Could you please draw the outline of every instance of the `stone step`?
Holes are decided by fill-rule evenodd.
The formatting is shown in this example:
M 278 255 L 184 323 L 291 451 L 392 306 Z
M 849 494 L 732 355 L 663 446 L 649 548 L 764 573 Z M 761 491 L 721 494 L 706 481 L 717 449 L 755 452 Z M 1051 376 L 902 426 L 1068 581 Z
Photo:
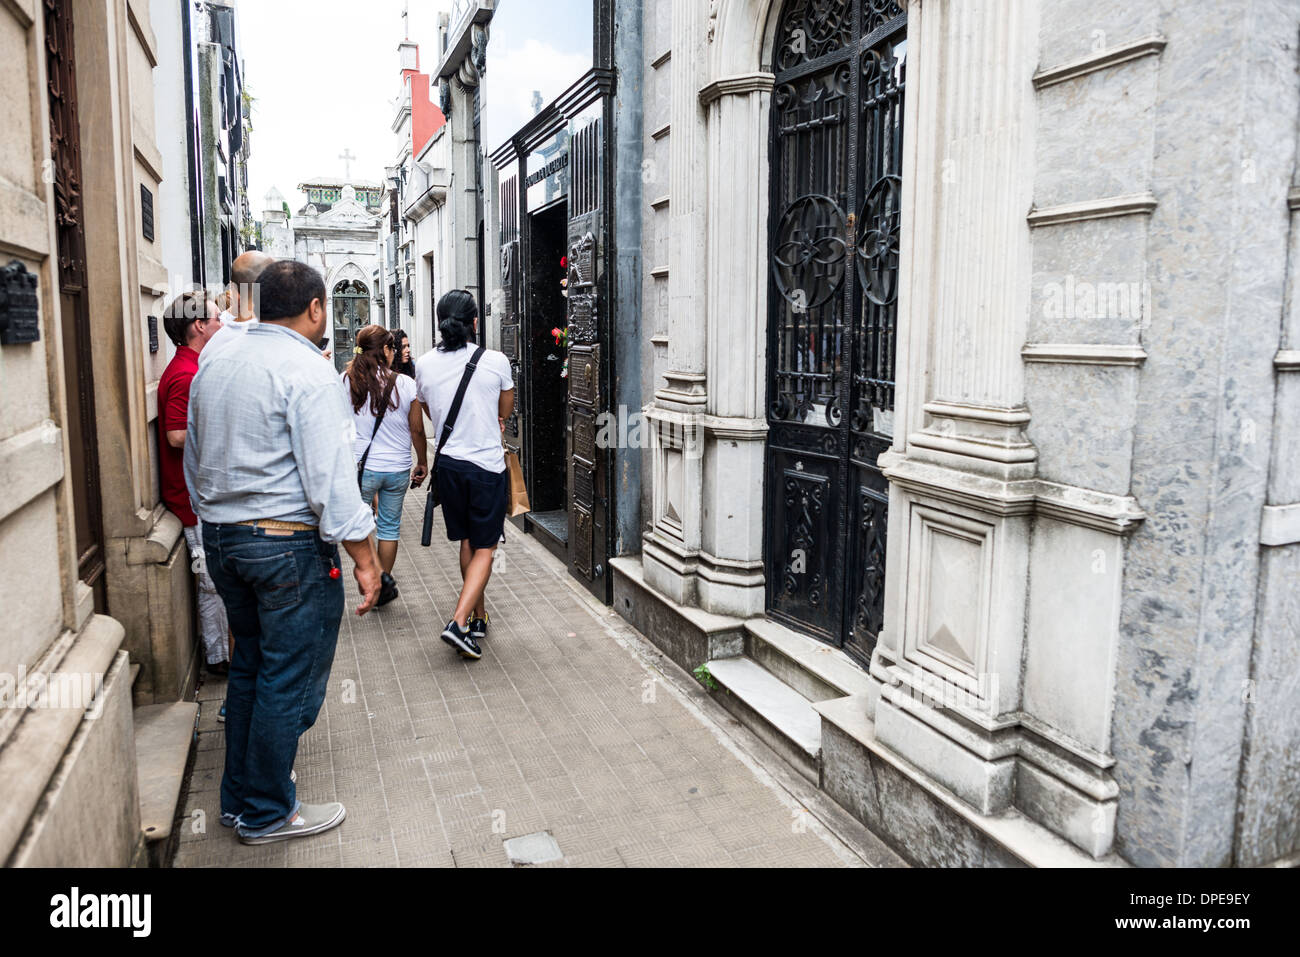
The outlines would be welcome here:
M 705 664 L 718 687 L 713 696 L 717 701 L 814 784 L 819 782 L 819 759 L 821 747 L 821 721 L 811 702 L 797 691 L 749 658 L 737 657 L 711 660 Z
M 195 738 L 195 730 L 199 707 L 197 702 L 181 702 L 136 708 L 134 712 L 135 738 L 140 798 L 141 824 L 151 867 L 166 867 L 177 842 L 173 824 Z
M 800 634 L 778 623 L 763 619 L 750 619 L 745 622 L 745 654 L 810 701 L 817 702 L 868 693 L 869 683 L 867 672 L 842 651 L 808 636 Z
M 710 659 L 736 657 L 743 653 L 743 620 L 709 613 L 693 606 L 679 604 L 656 591 L 646 582 L 640 556 L 612 558 L 610 564 L 614 574 L 614 609 L 678 666 L 689 672 Z
M 847 697 L 814 705 L 823 721 L 822 790 L 911 864 L 924 867 L 1001 867 L 1104 868 L 1128 866 L 1115 853 L 1097 860 L 1014 809 L 991 815 L 981 813 L 877 740 L 874 723 L 867 715 L 867 700 L 861 697 Z

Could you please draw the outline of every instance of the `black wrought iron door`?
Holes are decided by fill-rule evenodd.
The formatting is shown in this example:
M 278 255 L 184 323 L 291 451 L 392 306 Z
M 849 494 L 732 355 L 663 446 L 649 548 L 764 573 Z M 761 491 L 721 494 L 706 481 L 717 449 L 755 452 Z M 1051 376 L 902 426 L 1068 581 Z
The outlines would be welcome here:
M 769 614 L 867 661 L 882 624 L 888 485 L 875 463 L 892 436 L 901 185 L 901 160 L 906 18 L 897 0 L 787 0 L 778 29 L 774 56 L 775 82 L 772 103 L 768 407 L 765 546 Z
M 334 326 L 332 350 L 337 371 L 342 372 L 353 357 L 357 335 L 361 329 L 370 324 L 369 311 L 369 293 L 365 284 L 359 281 L 337 283 L 333 292 Z
M 601 288 L 604 277 L 602 205 L 601 201 L 602 123 L 597 118 L 572 134 L 570 146 L 570 184 L 567 263 L 568 362 L 568 463 L 569 552 L 572 571 L 596 595 L 607 601 L 607 536 L 608 522 L 607 451 L 597 446 L 598 416 L 608 410 L 601 392 L 605 376 L 600 329 Z
M 501 314 L 501 350 L 509 360 L 515 387 L 514 411 L 505 424 L 504 441 L 505 447 L 523 458 L 523 430 L 522 423 L 523 395 L 527 385 L 522 374 L 521 329 L 521 279 L 519 221 L 519 197 L 517 176 L 510 176 L 500 186 L 501 229 L 500 234 L 500 274 L 502 295 Z

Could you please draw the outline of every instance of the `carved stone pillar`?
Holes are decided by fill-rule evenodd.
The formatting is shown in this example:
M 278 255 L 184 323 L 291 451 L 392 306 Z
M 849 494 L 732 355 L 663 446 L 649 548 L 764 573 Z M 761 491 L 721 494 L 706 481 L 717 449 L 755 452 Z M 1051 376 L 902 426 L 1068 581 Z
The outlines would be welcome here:
M 708 112 L 708 168 L 707 322 L 708 415 L 703 418 L 703 494 L 702 539 L 698 568 L 699 606 L 713 613 L 750 618 L 764 611 L 763 516 L 764 451 L 767 429 L 764 405 L 768 275 L 767 258 L 768 166 L 754 161 L 767 141 L 773 75 L 764 71 L 715 79 L 701 90 L 698 97 Z
M 705 183 L 703 177 L 705 145 L 702 109 L 696 95 L 701 68 L 705 10 L 694 0 L 672 0 L 672 101 L 669 132 L 670 171 L 669 302 L 669 370 L 646 415 L 652 434 L 652 524 L 643 541 L 643 567 L 647 583 L 680 604 L 693 604 L 697 598 L 696 576 L 702 539 L 700 493 L 703 484 L 700 416 L 706 405 L 706 333 L 707 311 L 704 278 L 706 224 L 704 216 Z
M 912 2 L 908 8 L 908 89 L 904 167 L 905 247 L 902 252 L 896 443 L 879 461 L 891 483 L 886 615 L 870 670 L 879 687 L 874 709 L 877 738 L 984 813 L 997 813 L 1011 805 L 1015 772 L 1014 714 L 1019 706 L 1033 492 L 1036 451 L 1026 438 L 1022 358 L 1031 284 L 1031 245 L 1025 214 L 1032 204 L 1034 155 L 1033 88 L 1030 80 L 1037 61 L 1037 3 L 1012 0 L 953 0 L 944 4 Z

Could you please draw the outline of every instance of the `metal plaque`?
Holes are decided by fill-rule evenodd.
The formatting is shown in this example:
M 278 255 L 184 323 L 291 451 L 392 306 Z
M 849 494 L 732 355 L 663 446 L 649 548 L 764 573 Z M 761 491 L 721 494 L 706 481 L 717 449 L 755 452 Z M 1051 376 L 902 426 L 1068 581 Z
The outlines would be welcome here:
M 0 271 L 0 344 L 7 345 L 35 343 L 40 339 L 37 287 L 37 277 L 18 260 L 13 260 Z
M 154 213 L 154 197 L 152 193 L 145 185 L 141 184 L 141 209 L 143 238 L 148 242 L 153 243 L 155 236 Z
M 596 436 L 595 417 L 592 413 L 581 409 L 575 409 L 573 413 L 573 455 L 589 467 L 593 467 L 596 460 L 595 452 L 596 446 L 595 440 Z
M 569 368 L 570 398 L 573 402 L 581 404 L 593 409 L 599 406 L 599 387 L 600 345 L 588 345 L 571 347 L 569 353 Z
M 570 341 L 575 344 L 591 343 L 597 340 L 596 315 L 596 298 L 594 293 L 572 293 L 569 299 L 569 329 Z
M 572 555 L 574 568 L 585 576 L 588 580 L 592 579 L 593 519 L 590 512 L 577 506 L 574 510 L 574 540 L 572 544 Z

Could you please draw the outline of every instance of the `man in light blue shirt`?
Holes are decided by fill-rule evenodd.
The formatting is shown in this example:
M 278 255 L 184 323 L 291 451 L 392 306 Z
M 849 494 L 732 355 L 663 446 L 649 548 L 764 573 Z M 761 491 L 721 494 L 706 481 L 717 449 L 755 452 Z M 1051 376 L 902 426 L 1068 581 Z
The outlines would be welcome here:
M 346 812 L 341 804 L 301 805 L 290 776 L 300 736 L 313 725 L 323 703 L 344 606 L 338 547 L 341 543 L 355 562 L 354 575 L 363 595 L 358 615 L 372 609 L 381 587 L 373 514 L 360 497 L 352 451 L 353 418 L 338 377 L 317 346 L 326 331 L 325 288 L 319 273 L 305 264 L 284 260 L 266 268 L 260 276 L 260 321 L 201 366 L 191 386 L 184 472 L 202 529 L 207 569 L 226 606 L 235 645 L 229 671 L 226 704 L 226 759 L 221 791 L 222 824 L 235 827 L 242 843 L 259 844 L 319 833 L 341 824 Z

